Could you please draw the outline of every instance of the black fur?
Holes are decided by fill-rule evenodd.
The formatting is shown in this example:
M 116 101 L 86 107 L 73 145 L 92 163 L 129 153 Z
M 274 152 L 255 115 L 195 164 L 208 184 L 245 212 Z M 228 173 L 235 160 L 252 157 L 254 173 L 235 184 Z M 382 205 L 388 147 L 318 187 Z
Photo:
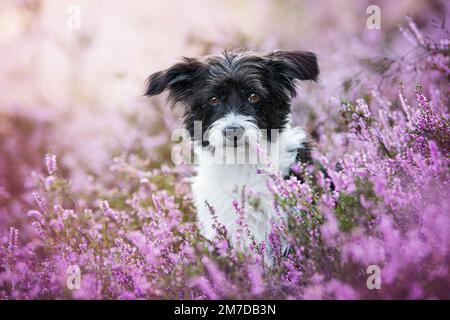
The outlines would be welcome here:
M 186 128 L 194 139 L 194 121 L 202 121 L 203 135 L 210 125 L 228 113 L 233 112 L 243 115 L 251 116 L 260 129 L 266 129 L 270 140 L 270 129 L 278 129 L 282 131 L 286 126 L 290 112 L 290 102 L 296 93 L 295 80 L 317 80 L 319 73 L 317 59 L 314 53 L 298 51 L 278 51 L 265 55 L 258 55 L 245 52 L 237 53 L 224 53 L 218 56 L 211 56 L 200 59 L 186 58 L 166 70 L 157 72 L 148 78 L 145 96 L 157 95 L 167 89 L 173 105 L 180 104 L 185 107 L 184 120 Z M 247 99 L 253 92 L 261 98 L 257 103 L 252 103 Z M 208 101 L 213 96 L 218 97 L 221 103 L 212 106 Z

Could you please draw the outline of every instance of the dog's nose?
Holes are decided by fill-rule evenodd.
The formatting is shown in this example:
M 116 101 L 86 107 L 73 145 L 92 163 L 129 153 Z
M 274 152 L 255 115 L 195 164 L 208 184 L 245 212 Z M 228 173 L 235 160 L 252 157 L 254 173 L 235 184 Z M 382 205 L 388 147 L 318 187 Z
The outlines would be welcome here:
M 238 140 L 242 137 L 244 133 L 244 129 L 242 126 L 236 125 L 230 125 L 232 126 L 227 126 L 223 131 L 224 136 L 229 140 Z

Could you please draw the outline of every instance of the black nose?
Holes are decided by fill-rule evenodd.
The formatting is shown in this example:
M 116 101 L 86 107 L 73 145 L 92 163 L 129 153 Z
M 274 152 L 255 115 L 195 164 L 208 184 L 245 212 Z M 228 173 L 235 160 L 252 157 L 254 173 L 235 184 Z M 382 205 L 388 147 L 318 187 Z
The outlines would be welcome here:
M 244 132 L 244 128 L 241 126 L 237 125 L 233 125 L 231 126 L 227 126 L 223 131 L 224 136 L 229 140 L 236 140 L 240 139 L 243 136 Z

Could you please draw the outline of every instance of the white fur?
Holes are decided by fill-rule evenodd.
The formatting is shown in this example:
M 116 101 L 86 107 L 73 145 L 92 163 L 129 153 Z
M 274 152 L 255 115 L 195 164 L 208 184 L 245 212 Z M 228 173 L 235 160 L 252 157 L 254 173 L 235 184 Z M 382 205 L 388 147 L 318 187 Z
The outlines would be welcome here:
M 219 222 L 227 228 L 231 244 L 236 247 L 237 243 L 238 216 L 231 203 L 235 199 L 240 201 L 243 188 L 252 190 L 260 195 L 260 202 L 257 209 L 246 205 L 245 212 L 245 218 L 251 233 L 258 244 L 266 240 L 271 228 L 269 219 L 276 218 L 273 206 L 273 197 L 267 188 L 268 177 L 257 173 L 258 166 L 265 166 L 261 163 L 249 164 L 222 164 L 211 161 L 214 154 L 209 148 L 196 147 L 199 164 L 196 169 L 196 175 L 192 179 L 192 187 L 194 199 L 197 210 L 197 218 L 201 233 L 211 241 L 216 237 L 216 233 L 212 226 L 212 220 L 210 212 L 205 204 L 205 200 L 214 208 Z M 297 149 L 302 148 L 306 137 L 305 132 L 298 128 L 289 128 L 282 131 L 275 142 L 279 144 L 279 157 L 271 157 L 272 164 L 278 167 L 283 175 L 288 175 L 290 166 L 296 161 Z M 244 248 L 248 246 L 250 240 L 246 237 L 239 242 Z M 230 123 L 225 120 L 218 120 L 223 122 L 216 125 L 222 130 L 222 126 Z M 246 120 L 238 117 L 234 119 L 237 120 Z

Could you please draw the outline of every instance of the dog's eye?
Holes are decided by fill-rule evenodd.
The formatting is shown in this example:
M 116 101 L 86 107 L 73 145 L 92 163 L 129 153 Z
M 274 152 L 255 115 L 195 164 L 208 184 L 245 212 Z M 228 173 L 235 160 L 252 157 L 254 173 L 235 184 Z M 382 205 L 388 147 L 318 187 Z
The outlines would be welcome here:
M 248 97 L 248 100 L 252 103 L 257 103 L 260 99 L 259 95 L 258 95 L 254 93 L 252 94 Z
M 208 98 L 208 103 L 211 105 L 215 106 L 219 104 L 219 100 L 215 95 L 213 98 L 212 96 L 209 100 Z

